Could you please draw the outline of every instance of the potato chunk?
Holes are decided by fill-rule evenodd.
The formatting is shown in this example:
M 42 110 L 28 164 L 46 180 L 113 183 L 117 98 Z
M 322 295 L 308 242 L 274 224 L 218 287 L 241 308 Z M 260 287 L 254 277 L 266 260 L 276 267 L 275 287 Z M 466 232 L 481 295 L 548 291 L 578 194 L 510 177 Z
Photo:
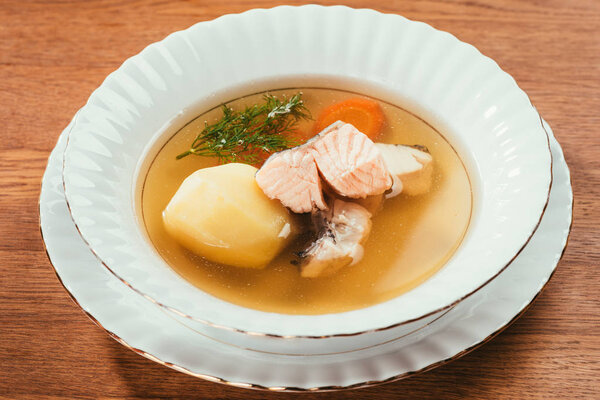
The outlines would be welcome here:
M 163 221 L 169 234 L 184 247 L 209 260 L 238 267 L 253 268 L 264 268 L 293 238 L 297 232 L 295 221 L 288 211 L 279 201 L 269 199 L 258 186 L 255 181 L 256 168 L 245 164 L 232 163 L 215 167 L 198 170 L 185 179 L 163 212 Z

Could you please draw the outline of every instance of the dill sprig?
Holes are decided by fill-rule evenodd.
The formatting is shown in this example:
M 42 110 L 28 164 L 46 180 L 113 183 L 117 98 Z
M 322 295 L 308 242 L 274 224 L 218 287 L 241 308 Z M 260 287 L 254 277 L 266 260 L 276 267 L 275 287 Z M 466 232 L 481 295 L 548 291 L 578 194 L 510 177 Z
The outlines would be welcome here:
M 221 163 L 234 162 L 243 162 L 253 164 L 263 158 L 258 156 L 283 150 L 299 144 L 295 139 L 285 134 L 293 131 L 297 123 L 302 119 L 312 119 L 302 100 L 302 93 L 298 92 L 288 99 L 284 95 L 282 100 L 270 94 L 263 95 L 264 103 L 250 106 L 241 111 L 236 111 L 227 105 L 222 106 L 223 116 L 219 121 L 211 125 L 205 122 L 205 127 L 194 140 L 189 150 L 178 155 L 177 160 L 190 155 L 218 157 Z

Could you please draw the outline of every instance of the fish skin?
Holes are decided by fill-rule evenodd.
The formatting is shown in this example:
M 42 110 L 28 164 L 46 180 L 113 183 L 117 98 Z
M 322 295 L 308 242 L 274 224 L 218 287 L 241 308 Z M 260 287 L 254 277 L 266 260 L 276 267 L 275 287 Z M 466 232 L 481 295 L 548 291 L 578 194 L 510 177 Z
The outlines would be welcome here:
M 298 254 L 301 260 L 301 277 L 313 278 L 331 275 L 346 266 L 355 264 L 361 260 L 364 252 L 363 245 L 370 233 L 372 224 L 371 219 L 371 213 L 363 207 L 355 203 L 334 199 L 329 210 L 316 212 L 313 216 L 314 227 L 317 232 L 317 238 L 310 244 L 308 248 Z

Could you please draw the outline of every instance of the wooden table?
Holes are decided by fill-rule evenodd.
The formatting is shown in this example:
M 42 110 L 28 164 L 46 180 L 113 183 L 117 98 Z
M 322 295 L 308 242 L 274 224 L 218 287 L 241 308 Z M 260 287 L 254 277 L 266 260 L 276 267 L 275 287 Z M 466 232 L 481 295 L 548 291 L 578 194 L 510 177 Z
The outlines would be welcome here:
M 0 5 L 0 170 L 0 397 L 12 398 L 49 397 L 187 397 L 231 399 L 286 398 L 294 395 L 247 391 L 202 381 L 161 366 L 130 352 L 89 321 L 63 290 L 45 256 L 39 233 L 37 203 L 41 178 L 48 155 L 61 131 L 107 74 L 148 44 L 200 21 L 252 8 L 275 6 L 276 1 L 131 1 L 35 1 L 3 0 Z M 497 61 L 530 96 L 561 142 L 572 172 L 575 195 L 575 220 L 568 250 L 549 286 L 527 313 L 495 340 L 457 361 L 411 379 L 374 388 L 338 393 L 303 395 L 307 398 L 437 398 L 451 399 L 474 398 L 600 398 L 600 212 L 600 140 L 600 1 L 539 1 L 497 0 L 460 2 L 418 1 L 347 1 L 352 7 L 369 7 L 429 23 L 438 29 L 449 31 Z

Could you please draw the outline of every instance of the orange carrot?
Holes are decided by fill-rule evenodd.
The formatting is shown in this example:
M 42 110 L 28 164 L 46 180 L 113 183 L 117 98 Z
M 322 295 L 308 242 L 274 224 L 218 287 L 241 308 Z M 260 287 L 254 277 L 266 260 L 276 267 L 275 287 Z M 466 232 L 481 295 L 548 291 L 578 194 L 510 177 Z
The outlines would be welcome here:
M 359 97 L 355 97 L 332 105 L 324 109 L 319 116 L 315 124 L 314 133 L 316 134 L 331 124 L 338 120 L 354 125 L 360 131 L 373 140 L 381 133 L 384 121 L 384 116 L 380 106 L 376 101 L 370 99 Z

